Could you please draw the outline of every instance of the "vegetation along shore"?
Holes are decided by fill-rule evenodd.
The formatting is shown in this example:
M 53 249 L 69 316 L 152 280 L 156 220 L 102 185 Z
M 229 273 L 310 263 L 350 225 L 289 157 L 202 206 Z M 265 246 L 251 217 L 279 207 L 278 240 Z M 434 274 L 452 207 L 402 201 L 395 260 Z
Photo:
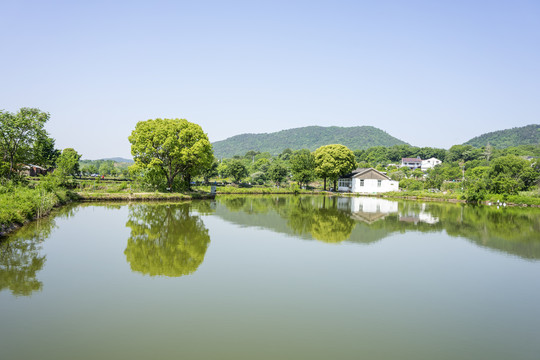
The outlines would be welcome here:
M 139 122 L 129 137 L 133 159 L 114 158 L 99 160 L 83 160 L 75 148 L 55 149 L 55 140 L 43 128 L 51 115 L 36 108 L 21 108 L 16 114 L 0 110 L 0 235 L 30 220 L 44 216 L 57 206 L 74 201 L 180 201 L 208 198 L 221 194 L 329 194 L 343 193 L 422 200 L 448 201 L 500 205 L 540 206 L 540 147 L 539 142 L 540 126 L 534 125 L 481 135 L 463 144 L 454 145 L 449 149 L 412 146 L 372 127 L 358 129 L 358 137 L 369 136 L 372 142 L 382 145 L 352 149 L 340 143 L 344 133 L 340 128 L 310 127 L 277 133 L 280 141 L 272 141 L 272 133 L 260 138 L 254 135 L 235 137 L 240 143 L 236 146 L 233 138 L 217 143 L 221 155 L 216 158 L 213 146 L 201 127 L 184 119 L 156 119 Z M 308 136 L 300 143 L 309 144 L 309 148 L 276 148 L 280 144 L 287 144 L 301 136 Z M 397 184 L 395 191 L 382 190 L 385 182 Z M 369 180 L 378 181 L 379 189 L 367 187 Z M 367 168 L 374 179 L 361 178 Z M 235 149 L 245 150 L 247 146 L 252 148 L 238 155 Z M 353 139 L 348 139 L 346 144 L 359 144 Z M 270 144 L 274 144 L 270 151 L 263 151 Z

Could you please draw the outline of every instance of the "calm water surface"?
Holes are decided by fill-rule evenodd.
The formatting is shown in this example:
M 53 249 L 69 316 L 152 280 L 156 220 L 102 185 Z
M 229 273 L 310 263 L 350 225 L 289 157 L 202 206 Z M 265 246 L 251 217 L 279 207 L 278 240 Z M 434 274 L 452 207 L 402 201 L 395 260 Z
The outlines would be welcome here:
M 83 205 L 63 208 L 49 218 L 30 224 L 0 243 L 0 359 L 188 358 L 193 359 L 540 359 L 540 214 L 538 209 L 502 209 L 433 203 L 395 202 L 382 199 L 292 196 L 232 196 L 184 204 L 135 204 Z

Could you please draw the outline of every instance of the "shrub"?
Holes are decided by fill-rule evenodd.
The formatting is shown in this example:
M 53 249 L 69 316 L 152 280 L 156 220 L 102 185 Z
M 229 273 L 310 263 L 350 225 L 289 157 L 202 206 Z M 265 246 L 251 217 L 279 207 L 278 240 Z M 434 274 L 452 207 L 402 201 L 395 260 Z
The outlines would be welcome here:
M 402 179 L 399 183 L 399 187 L 406 190 L 410 191 L 419 190 L 423 190 L 424 186 L 424 182 L 419 180 L 411 179 Z

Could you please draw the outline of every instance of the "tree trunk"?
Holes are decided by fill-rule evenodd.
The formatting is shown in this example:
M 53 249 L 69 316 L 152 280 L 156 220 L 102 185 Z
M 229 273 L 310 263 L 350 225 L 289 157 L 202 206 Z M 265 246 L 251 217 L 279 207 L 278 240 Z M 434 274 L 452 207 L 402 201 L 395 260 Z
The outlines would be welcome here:
M 326 177 L 324 177 L 323 191 L 326 190 Z
M 191 176 L 192 175 L 188 174 L 186 176 L 185 174 L 185 179 L 187 191 L 191 191 Z
M 14 155 L 10 155 L 10 166 L 8 174 L 8 180 L 12 179 L 11 178 L 12 173 L 14 169 Z

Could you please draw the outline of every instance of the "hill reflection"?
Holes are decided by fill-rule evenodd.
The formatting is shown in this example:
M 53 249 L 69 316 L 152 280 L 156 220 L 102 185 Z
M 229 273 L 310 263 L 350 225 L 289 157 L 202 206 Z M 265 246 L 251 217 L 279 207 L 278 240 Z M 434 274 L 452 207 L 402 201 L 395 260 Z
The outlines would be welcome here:
M 332 243 L 346 242 L 369 243 L 378 241 L 395 233 L 402 233 L 410 231 L 431 232 L 440 232 L 445 231 L 448 235 L 465 238 L 479 246 L 491 248 L 528 259 L 540 259 L 540 209 L 532 208 L 511 208 L 499 209 L 483 206 L 470 206 L 461 204 L 400 202 L 377 198 L 363 197 L 284 196 L 264 196 L 258 197 L 236 196 L 219 196 L 217 200 L 216 214 L 225 220 L 245 226 L 255 226 L 282 233 L 299 236 L 306 239 L 314 239 Z

